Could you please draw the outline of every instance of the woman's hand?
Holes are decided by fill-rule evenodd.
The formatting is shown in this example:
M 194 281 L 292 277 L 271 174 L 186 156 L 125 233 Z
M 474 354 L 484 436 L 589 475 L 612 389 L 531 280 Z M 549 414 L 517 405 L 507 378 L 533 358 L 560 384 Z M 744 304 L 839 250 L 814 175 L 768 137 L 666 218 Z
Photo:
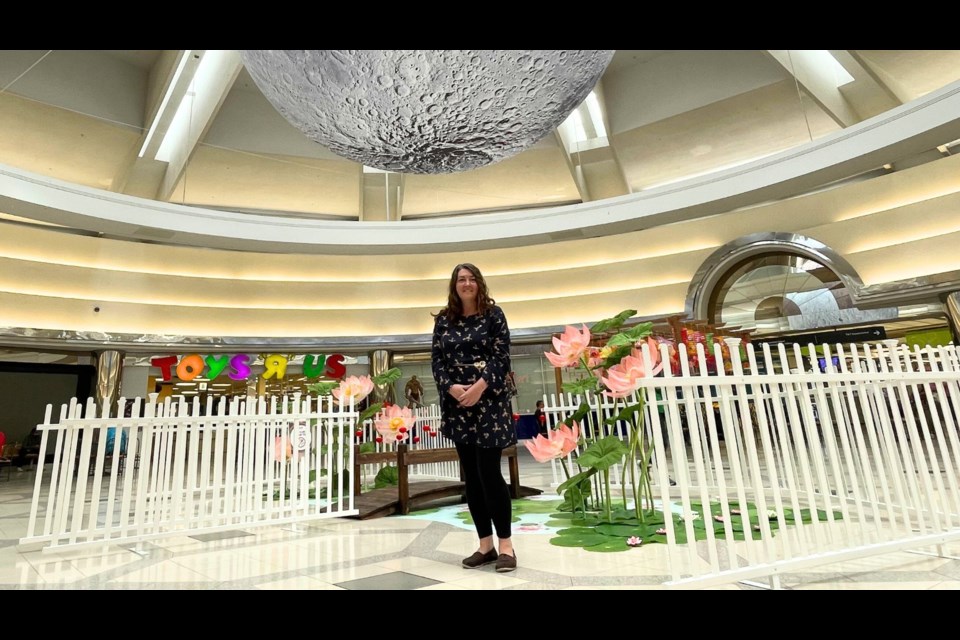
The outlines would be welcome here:
M 476 382 L 466 388 L 459 400 L 460 407 L 469 407 L 474 405 L 478 402 L 487 386 L 487 381 L 480 377 Z
M 462 397 L 466 391 L 469 385 L 458 384 L 454 384 L 450 386 L 448 393 L 459 402 Z

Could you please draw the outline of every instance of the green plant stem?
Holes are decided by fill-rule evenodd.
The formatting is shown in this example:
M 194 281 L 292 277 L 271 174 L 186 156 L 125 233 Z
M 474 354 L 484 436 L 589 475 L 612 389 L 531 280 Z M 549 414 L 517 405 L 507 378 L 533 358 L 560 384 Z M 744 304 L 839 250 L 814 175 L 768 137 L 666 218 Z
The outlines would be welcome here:
M 565 458 L 559 458 L 558 461 L 564 473 L 566 479 L 569 480 L 571 476 L 566 466 L 566 462 Z M 580 508 L 582 513 L 586 516 L 586 505 L 581 491 L 580 496 Z
M 635 516 L 637 516 L 642 524 L 644 520 L 642 511 L 640 508 L 640 497 L 637 473 L 635 468 L 636 464 L 637 432 L 637 428 L 635 422 L 631 425 L 630 446 L 627 456 L 627 470 L 630 475 L 630 484 L 633 491 Z
M 560 465 L 566 479 L 569 480 L 571 476 L 567 468 L 566 469 L 565 459 L 563 458 L 559 458 L 558 461 Z
M 591 406 L 591 410 L 587 414 L 587 422 L 590 434 L 589 439 L 595 444 L 599 439 L 597 432 L 597 427 L 595 423 L 595 418 L 594 411 Z M 600 481 L 598 477 L 594 477 L 592 481 L 593 485 L 593 496 L 599 497 L 603 495 L 601 491 Z M 581 358 L 580 365 L 587 374 L 591 376 L 593 375 L 589 368 L 588 361 L 585 354 Z M 589 406 L 588 396 L 584 392 L 584 399 Z M 597 396 L 599 406 L 599 397 L 596 393 L 593 395 Z
M 649 500 L 649 504 L 652 511 L 654 497 L 653 499 L 652 485 L 649 476 L 647 476 L 647 480 L 646 482 Z M 648 460 L 652 458 L 652 447 L 650 447 L 646 453 L 645 456 Z
M 621 494 L 623 507 L 626 512 L 627 506 L 627 493 L 624 489 L 626 480 L 622 473 L 621 478 Z M 613 416 L 619 416 L 618 405 L 619 398 L 614 397 L 613 400 Z M 619 425 L 616 420 L 613 424 L 614 430 L 619 430 Z M 629 452 L 627 455 L 627 462 L 631 461 L 631 456 Z M 626 402 L 624 399 L 624 406 L 626 406 Z
M 634 418 L 634 423 L 636 448 L 634 453 L 639 452 L 641 460 L 640 461 L 639 476 L 634 486 L 635 505 L 636 511 L 641 522 L 644 522 L 644 510 L 639 504 L 646 494 L 645 490 L 649 490 L 649 475 L 648 466 L 646 458 L 645 435 L 643 415 L 645 404 L 641 393 L 638 397 L 640 401 L 638 410 L 639 418 Z M 652 509 L 652 500 L 648 502 L 648 506 Z
M 605 509 L 607 522 L 612 522 L 611 503 L 610 492 L 611 494 L 610 477 L 609 468 L 604 470 L 603 475 L 604 475 L 605 493 Z

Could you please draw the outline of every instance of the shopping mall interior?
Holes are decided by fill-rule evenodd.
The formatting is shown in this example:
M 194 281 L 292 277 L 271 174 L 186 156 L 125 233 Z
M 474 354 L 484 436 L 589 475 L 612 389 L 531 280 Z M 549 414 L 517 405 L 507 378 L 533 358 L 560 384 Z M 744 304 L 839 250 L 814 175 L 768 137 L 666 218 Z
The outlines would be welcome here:
M 452 268 L 467 262 L 478 266 L 509 323 L 518 435 L 524 441 L 537 402 L 577 376 L 554 367 L 543 354 L 566 325 L 587 326 L 629 308 L 664 341 L 737 339 L 757 345 L 850 343 L 948 346 L 960 335 L 960 160 L 960 50 L 621 50 L 610 52 L 570 114 L 509 157 L 457 172 L 416 172 L 373 166 L 331 151 L 284 116 L 248 52 L 221 50 L 0 50 L 0 427 L 5 443 L 0 459 L 12 460 L 52 404 L 138 398 L 218 404 L 222 400 L 303 396 L 315 382 L 399 368 L 401 377 L 378 395 L 401 403 L 413 375 L 423 382 L 422 405 L 439 402 L 430 363 L 433 315 L 446 304 Z M 507 575 L 462 569 L 459 558 L 474 551 L 475 534 L 457 518 L 455 500 L 439 516 L 417 515 L 361 520 L 341 518 L 168 537 L 91 549 L 37 550 L 21 544 L 41 485 L 36 462 L 0 466 L 0 588 L 75 589 L 395 589 L 662 588 L 668 573 L 666 544 L 618 554 L 555 546 L 540 527 L 516 523 L 519 569 Z M 960 543 L 952 542 L 940 558 L 899 551 L 792 572 L 783 584 L 794 589 L 952 589 L 960 587 Z M 470 56 L 462 56 L 466 80 L 418 96 L 437 120 L 460 118 L 486 86 L 471 86 Z M 510 58 L 532 74 L 507 86 L 506 97 L 552 87 L 539 71 L 567 72 L 574 64 L 550 66 L 553 52 L 528 51 Z M 414 86 L 440 65 L 441 52 L 393 52 L 398 76 Z M 518 450 L 522 484 L 555 494 L 556 479 L 521 446 Z M 359 64 L 350 77 L 357 92 L 410 89 Z M 828 368 L 814 357 L 784 362 L 783 371 Z M 503 89 L 476 109 L 501 108 Z M 749 590 L 757 586 L 736 581 L 721 588 Z M 342 369 L 318 366 L 336 355 Z M 304 111 L 323 120 L 322 105 Z

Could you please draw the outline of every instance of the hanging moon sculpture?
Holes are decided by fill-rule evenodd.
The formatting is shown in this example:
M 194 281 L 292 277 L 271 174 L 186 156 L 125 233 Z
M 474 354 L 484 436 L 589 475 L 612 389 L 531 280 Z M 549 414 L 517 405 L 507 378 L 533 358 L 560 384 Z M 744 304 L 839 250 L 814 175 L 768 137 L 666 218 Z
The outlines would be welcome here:
M 412 50 L 398 51 L 344 50 L 241 50 L 243 63 L 264 95 L 285 118 L 307 136 L 349 160 L 388 171 L 424 174 L 451 173 L 473 169 L 510 157 L 536 143 L 554 129 L 587 97 L 613 56 L 614 50 Z

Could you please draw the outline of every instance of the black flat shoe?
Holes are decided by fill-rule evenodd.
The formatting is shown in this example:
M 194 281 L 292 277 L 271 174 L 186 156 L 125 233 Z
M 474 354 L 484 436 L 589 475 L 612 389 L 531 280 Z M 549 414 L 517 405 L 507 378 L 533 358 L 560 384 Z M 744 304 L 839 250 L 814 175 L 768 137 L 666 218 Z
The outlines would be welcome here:
M 516 555 L 500 554 L 496 559 L 496 572 L 502 573 L 514 571 L 517 567 Z
M 479 551 L 474 552 L 472 555 L 462 560 L 462 566 L 468 569 L 472 569 L 496 562 L 497 562 L 499 568 L 499 560 L 495 548 L 486 553 L 482 553 Z

